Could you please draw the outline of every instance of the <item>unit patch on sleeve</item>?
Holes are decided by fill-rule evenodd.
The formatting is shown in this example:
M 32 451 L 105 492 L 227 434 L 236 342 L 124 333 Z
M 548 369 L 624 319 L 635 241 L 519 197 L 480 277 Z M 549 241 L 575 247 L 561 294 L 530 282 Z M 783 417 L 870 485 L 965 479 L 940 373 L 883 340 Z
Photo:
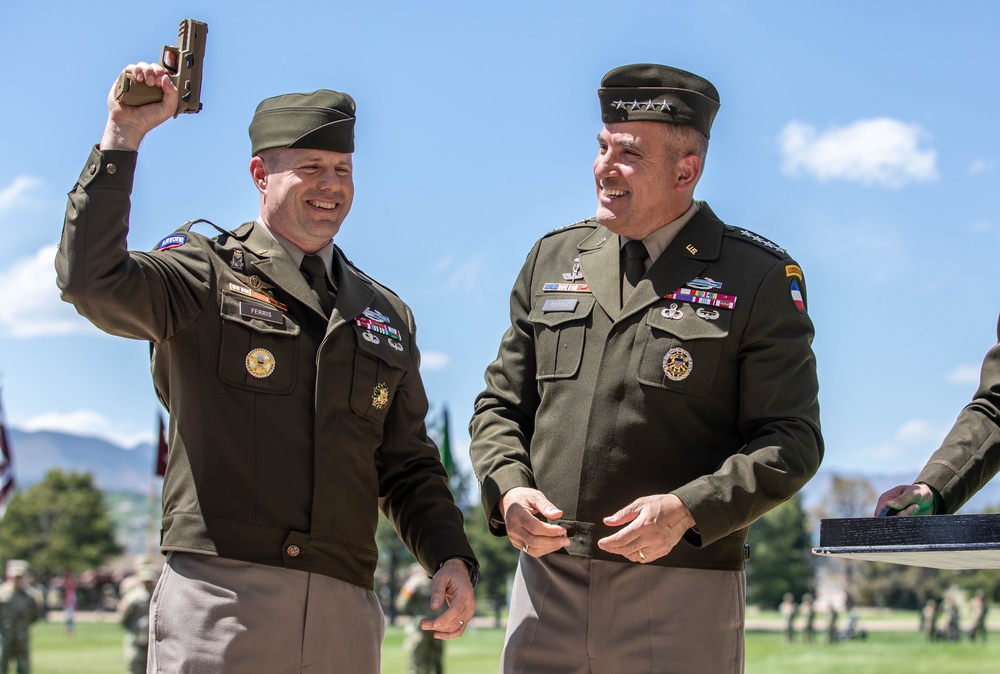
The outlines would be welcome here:
M 155 250 L 162 251 L 180 247 L 186 243 L 187 235 L 185 234 L 173 234 L 160 241 Z
M 806 313 L 806 305 L 798 280 L 793 278 L 790 283 L 790 296 L 793 304 L 800 313 Z

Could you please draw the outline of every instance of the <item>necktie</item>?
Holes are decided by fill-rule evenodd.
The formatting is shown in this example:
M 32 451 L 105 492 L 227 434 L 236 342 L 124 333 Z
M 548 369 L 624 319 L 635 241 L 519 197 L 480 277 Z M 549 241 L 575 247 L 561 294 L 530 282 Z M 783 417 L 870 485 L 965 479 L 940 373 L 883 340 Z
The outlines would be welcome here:
M 328 285 L 325 265 L 322 259 L 316 255 L 305 255 L 300 266 L 302 272 L 308 282 L 327 316 L 332 312 L 334 305 L 334 298 Z
M 622 301 L 626 301 L 645 274 L 645 261 L 649 256 L 646 248 L 642 241 L 630 240 L 623 247 L 624 262 L 624 280 L 622 290 Z

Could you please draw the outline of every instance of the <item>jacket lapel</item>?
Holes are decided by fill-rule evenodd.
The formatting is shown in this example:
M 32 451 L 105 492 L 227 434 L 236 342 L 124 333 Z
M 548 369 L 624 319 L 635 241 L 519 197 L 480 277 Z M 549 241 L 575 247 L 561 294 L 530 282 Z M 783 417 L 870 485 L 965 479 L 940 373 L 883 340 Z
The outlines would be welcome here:
M 700 275 L 706 267 L 708 262 L 719 258 L 724 225 L 704 203 L 693 218 L 678 234 L 667 248 L 653 264 L 627 301 L 618 317 L 618 321 L 641 311 Z
M 580 251 L 580 265 L 585 281 L 589 286 L 597 302 L 610 317 L 618 316 L 621 310 L 621 284 L 619 254 L 619 237 L 604 227 L 599 226 L 577 246 Z
M 354 267 L 349 263 L 339 247 L 334 246 L 335 263 L 339 264 L 340 275 L 338 292 L 334 309 L 330 318 L 328 332 L 361 315 L 364 310 L 370 306 L 375 296 L 375 291 L 370 281 L 358 273 Z
M 323 310 L 301 272 L 281 245 L 261 226 L 256 222 L 248 223 L 249 231 L 237 230 L 236 234 L 243 242 L 245 250 L 256 258 L 253 270 L 270 283 L 323 316 Z

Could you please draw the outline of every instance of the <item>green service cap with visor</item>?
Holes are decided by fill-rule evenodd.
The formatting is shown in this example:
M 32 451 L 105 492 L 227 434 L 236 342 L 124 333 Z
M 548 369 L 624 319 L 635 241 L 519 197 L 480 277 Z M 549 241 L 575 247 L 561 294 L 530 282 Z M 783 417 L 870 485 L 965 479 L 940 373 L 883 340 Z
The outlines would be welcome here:
M 612 69 L 603 77 L 599 94 L 603 123 L 613 123 L 633 121 L 652 121 L 694 127 L 709 138 L 712 124 L 720 106 L 719 94 L 716 89 L 708 80 L 684 70 L 657 64 L 631 64 Z
M 326 150 L 343 153 L 352 153 L 354 149 L 355 102 L 348 94 L 330 90 L 318 90 L 313 92 L 285 94 L 266 99 L 258 105 L 249 127 L 252 155 L 266 149 L 280 147 Z

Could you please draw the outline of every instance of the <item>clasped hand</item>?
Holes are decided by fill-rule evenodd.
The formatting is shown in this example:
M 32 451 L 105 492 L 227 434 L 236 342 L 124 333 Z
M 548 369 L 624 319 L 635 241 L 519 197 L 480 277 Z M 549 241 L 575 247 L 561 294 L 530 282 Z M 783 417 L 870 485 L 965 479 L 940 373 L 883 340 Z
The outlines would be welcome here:
M 673 494 L 643 496 L 603 520 L 607 526 L 624 527 L 614 534 L 599 540 L 597 545 L 604 551 L 622 556 L 634 562 L 649 563 L 669 553 L 689 528 L 696 524 L 688 508 Z M 513 546 L 534 557 L 539 557 L 570 545 L 570 540 L 564 527 L 540 521 L 534 515 L 539 514 L 548 519 L 557 519 L 563 516 L 563 511 L 550 502 L 540 490 L 518 486 L 506 492 L 500 501 L 509 540 Z

